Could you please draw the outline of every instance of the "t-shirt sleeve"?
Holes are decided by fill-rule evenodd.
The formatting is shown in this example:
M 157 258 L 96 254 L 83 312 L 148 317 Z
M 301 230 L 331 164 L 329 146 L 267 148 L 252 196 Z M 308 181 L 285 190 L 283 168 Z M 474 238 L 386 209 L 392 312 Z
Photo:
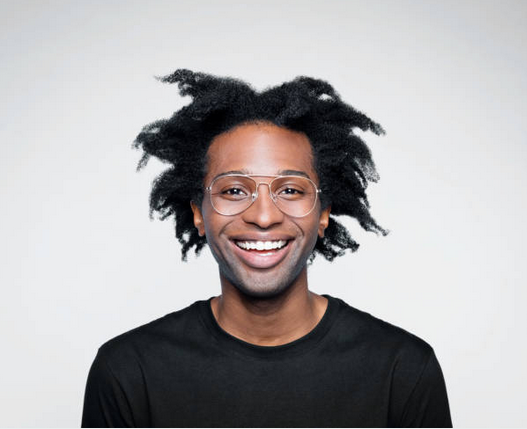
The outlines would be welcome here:
M 405 405 L 400 427 L 438 427 L 447 428 L 452 427 L 452 423 L 444 378 L 438 361 L 433 350 L 431 350 L 429 356 Z
M 112 372 L 105 359 L 104 355 L 99 351 L 90 369 L 87 382 L 85 393 L 81 427 L 135 427 L 129 402 L 121 385 L 116 377 Z

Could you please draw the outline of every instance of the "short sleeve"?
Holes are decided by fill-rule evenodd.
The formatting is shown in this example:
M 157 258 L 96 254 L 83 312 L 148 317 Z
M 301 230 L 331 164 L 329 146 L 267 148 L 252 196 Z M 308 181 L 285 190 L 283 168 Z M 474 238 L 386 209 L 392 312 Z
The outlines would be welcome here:
M 99 351 L 90 369 L 87 382 L 85 393 L 81 427 L 135 427 L 130 406 L 125 394 L 124 390 L 106 362 L 103 354 Z
M 400 427 L 438 427 L 447 428 L 452 427 L 452 424 L 448 400 L 445 382 L 441 369 L 434 352 L 431 350 L 427 361 L 405 405 Z

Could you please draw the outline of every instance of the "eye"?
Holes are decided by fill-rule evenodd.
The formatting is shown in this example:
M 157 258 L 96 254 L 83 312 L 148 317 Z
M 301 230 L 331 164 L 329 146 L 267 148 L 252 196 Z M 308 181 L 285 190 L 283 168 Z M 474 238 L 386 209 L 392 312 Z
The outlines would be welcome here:
M 305 193 L 302 190 L 291 187 L 287 187 L 285 188 L 280 190 L 280 194 L 291 195 L 296 195 Z
M 239 196 L 243 196 L 247 194 L 241 188 L 237 188 L 233 187 L 232 188 L 226 189 L 222 191 L 222 194 L 226 195 Z
M 228 186 L 230 187 L 226 187 L 219 192 L 219 194 L 223 199 L 228 200 L 234 201 L 239 200 L 244 200 L 248 198 L 249 192 L 245 189 L 243 187 L 237 186 Z
M 280 199 L 285 200 L 299 200 L 305 198 L 305 192 L 301 187 L 292 185 L 284 185 L 278 189 L 276 194 Z

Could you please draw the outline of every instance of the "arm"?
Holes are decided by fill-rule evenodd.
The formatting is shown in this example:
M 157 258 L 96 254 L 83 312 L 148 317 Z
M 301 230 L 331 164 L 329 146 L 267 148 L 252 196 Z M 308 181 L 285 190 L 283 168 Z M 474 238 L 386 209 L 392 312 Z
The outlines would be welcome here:
M 447 394 L 444 378 L 439 364 L 432 349 L 415 385 L 404 407 L 400 427 L 442 427 L 447 428 L 452 427 L 452 424 Z
M 104 355 L 99 351 L 90 369 L 85 392 L 83 413 L 81 427 L 135 427 L 130 405 L 125 393 L 120 383 L 113 373 L 105 360 Z

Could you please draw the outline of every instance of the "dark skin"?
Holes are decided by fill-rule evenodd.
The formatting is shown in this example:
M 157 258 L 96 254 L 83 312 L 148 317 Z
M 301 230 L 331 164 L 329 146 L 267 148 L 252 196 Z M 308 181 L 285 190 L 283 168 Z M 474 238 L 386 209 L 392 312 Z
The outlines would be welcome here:
M 264 346 L 275 346 L 291 342 L 309 333 L 320 321 L 327 307 L 327 299 L 308 290 L 307 261 L 315 245 L 318 236 L 322 237 L 329 221 L 330 207 L 322 208 L 319 201 L 311 213 L 301 218 L 288 216 L 279 210 L 272 200 L 267 186 L 259 184 L 259 197 L 248 209 L 238 215 L 230 216 L 222 215 L 213 210 L 207 192 L 200 208 L 191 202 L 194 218 L 194 223 L 200 235 L 206 237 L 211 250 L 219 266 L 222 294 L 211 301 L 212 311 L 218 323 L 226 332 L 248 343 Z M 306 175 L 318 185 L 318 178 L 314 168 L 311 145 L 304 134 L 266 123 L 240 125 L 229 132 L 217 136 L 212 142 L 208 151 L 207 173 L 204 181 L 206 187 L 218 175 L 232 171 L 269 176 L 259 177 L 257 181 L 268 183 L 274 174 L 291 174 Z M 268 241 L 287 240 L 287 247 L 266 259 L 265 255 L 255 261 L 254 254 L 239 248 L 236 242 L 247 241 Z

